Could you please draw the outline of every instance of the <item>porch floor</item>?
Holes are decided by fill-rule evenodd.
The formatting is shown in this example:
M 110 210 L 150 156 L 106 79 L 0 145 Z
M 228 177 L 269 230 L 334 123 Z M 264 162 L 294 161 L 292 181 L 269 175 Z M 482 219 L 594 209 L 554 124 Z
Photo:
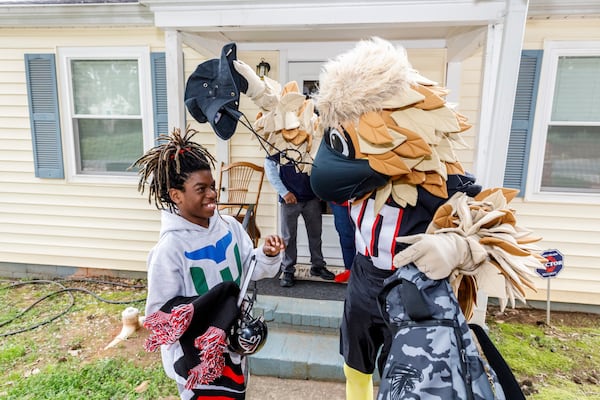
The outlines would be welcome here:
M 297 264 L 295 276 L 296 282 L 294 286 L 290 287 L 281 287 L 279 284 L 279 277 L 261 280 L 256 283 L 258 298 L 262 295 L 321 300 L 334 300 L 343 301 L 345 294 L 346 284 L 338 283 L 331 281 L 327 281 L 317 277 L 310 276 L 310 265 L 304 264 Z M 342 272 L 345 268 L 334 266 L 327 266 L 328 270 L 335 274 Z

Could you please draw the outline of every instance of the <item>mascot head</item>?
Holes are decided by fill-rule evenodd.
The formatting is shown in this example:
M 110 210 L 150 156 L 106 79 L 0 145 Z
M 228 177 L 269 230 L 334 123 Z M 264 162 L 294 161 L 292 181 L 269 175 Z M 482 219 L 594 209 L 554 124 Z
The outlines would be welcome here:
M 446 182 L 449 174 L 465 174 L 453 150 L 459 144 L 463 145 L 457 134 L 471 128 L 464 117 L 454 111 L 445 101 L 447 90 L 417 73 L 410 65 L 404 50 L 378 37 L 358 43 L 353 49 L 326 63 L 320 76 L 320 88 L 315 100 L 322 124 L 326 128 L 324 137 L 313 163 L 311 184 L 316 194 L 324 200 L 340 201 L 363 198 L 375 192 L 377 201 L 381 204 L 391 195 L 394 201 L 402 207 L 416 204 L 419 186 L 438 197 L 447 198 Z

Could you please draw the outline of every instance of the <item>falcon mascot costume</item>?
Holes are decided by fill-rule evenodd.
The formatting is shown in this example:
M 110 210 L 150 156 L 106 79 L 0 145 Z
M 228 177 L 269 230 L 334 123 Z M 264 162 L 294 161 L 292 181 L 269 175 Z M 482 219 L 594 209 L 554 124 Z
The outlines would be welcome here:
M 509 203 L 517 194 L 516 190 L 501 188 L 483 190 L 463 168 L 457 157 L 456 148 L 467 148 L 460 135 L 471 127 L 466 118 L 445 101 L 448 90 L 421 75 L 410 66 L 405 50 L 379 38 L 373 38 L 360 42 L 352 49 L 325 64 L 319 78 L 319 90 L 315 97 L 318 114 L 314 112 L 312 102 L 299 93 L 295 81 L 283 87 L 268 78 L 261 80 L 249 66 L 238 60 L 234 61 L 235 70 L 249 83 L 246 93 L 261 109 L 254 124 L 255 132 L 277 149 L 293 149 L 282 162 L 294 162 L 311 175 L 311 187 L 322 200 L 340 202 L 349 201 L 350 213 L 356 229 L 355 236 L 357 252 L 347 289 L 340 338 L 340 351 L 343 356 L 347 400 L 373 399 L 372 375 L 376 366 L 382 372 L 393 337 L 378 308 L 377 299 L 386 279 L 408 265 L 416 266 L 429 280 L 449 279 L 467 320 L 471 317 L 478 289 L 500 299 L 503 308 L 507 301 L 525 300 L 525 288 L 535 289 L 531 279 L 534 268 L 540 268 L 545 259 L 536 253 L 540 250 L 533 243 L 541 239 L 518 225 Z

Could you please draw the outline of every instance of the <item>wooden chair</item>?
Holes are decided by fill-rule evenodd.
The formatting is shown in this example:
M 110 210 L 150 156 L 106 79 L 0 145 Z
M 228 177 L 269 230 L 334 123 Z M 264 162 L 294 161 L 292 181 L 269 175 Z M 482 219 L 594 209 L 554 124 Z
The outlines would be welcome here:
M 220 212 L 229 214 L 234 216 L 241 222 L 253 241 L 254 246 L 257 246 L 261 234 L 256 224 L 256 212 L 264 177 L 264 167 L 248 162 L 241 161 L 229 164 L 221 163 L 219 182 L 218 199 L 218 208 Z M 225 191 L 227 194 L 227 200 L 222 202 L 222 198 Z

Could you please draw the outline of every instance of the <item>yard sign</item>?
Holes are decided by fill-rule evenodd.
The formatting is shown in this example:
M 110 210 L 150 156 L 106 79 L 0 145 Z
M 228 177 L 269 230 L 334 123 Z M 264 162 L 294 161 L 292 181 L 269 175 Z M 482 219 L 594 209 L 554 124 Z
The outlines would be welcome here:
M 537 268 L 536 271 L 541 277 L 547 279 L 547 316 L 546 321 L 547 325 L 550 325 L 550 283 L 551 279 L 557 276 L 559 272 L 563 269 L 563 256 L 561 252 L 555 249 L 545 250 L 541 255 L 548 261 L 544 264 L 544 268 Z

